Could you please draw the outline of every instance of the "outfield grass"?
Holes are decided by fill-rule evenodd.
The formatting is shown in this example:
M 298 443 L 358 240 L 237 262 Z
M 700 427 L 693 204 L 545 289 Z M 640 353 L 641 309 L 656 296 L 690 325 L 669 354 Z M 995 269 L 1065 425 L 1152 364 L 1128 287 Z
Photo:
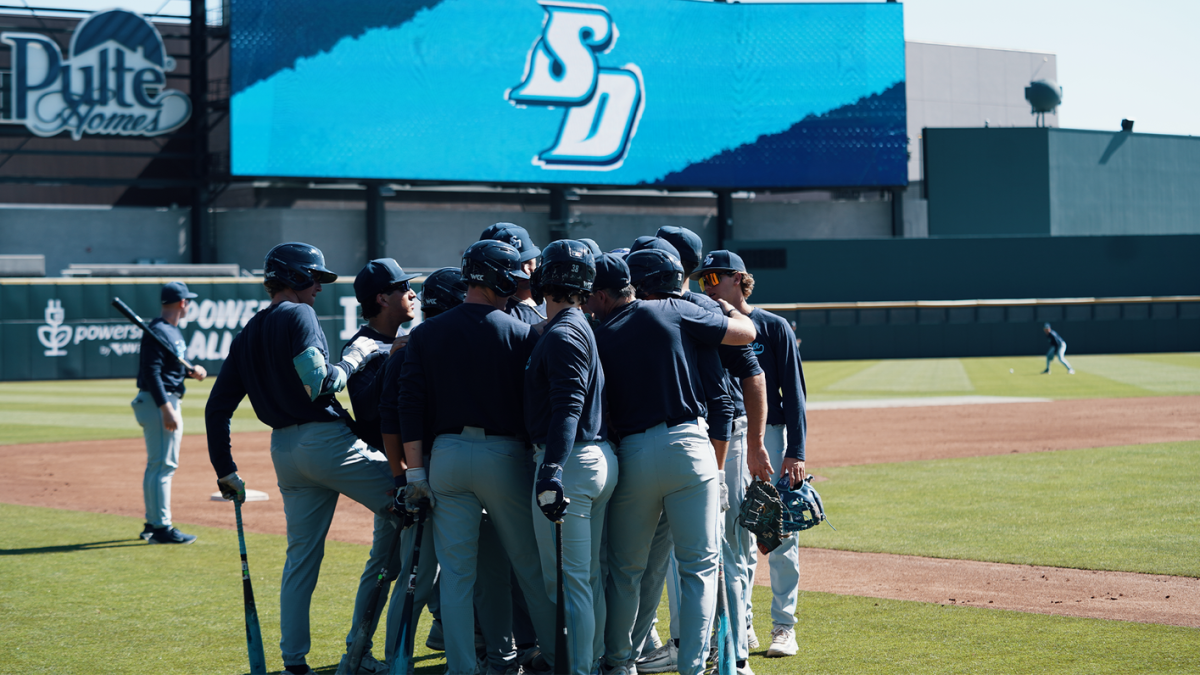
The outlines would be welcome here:
M 1200 441 L 956 459 L 809 469 L 831 480 L 816 484 L 836 531 L 824 526 L 797 535 L 804 546 L 984 561 L 1200 577 Z
M 131 402 L 137 393 L 135 381 L 131 379 L 115 380 L 69 380 L 26 382 L 0 382 L 0 444 L 7 444 L 127 438 L 141 438 L 142 432 L 131 409 Z M 187 392 L 181 405 L 185 434 L 205 434 L 204 408 L 216 377 L 211 377 L 202 382 L 187 380 Z M 233 431 L 265 431 L 269 428 L 259 422 L 246 398 L 235 413 L 231 426 Z
M 1040 376 L 1045 361 L 1038 357 L 809 362 L 804 365 L 810 400 L 825 401 L 928 396 L 978 395 L 1036 397 L 1056 399 L 1200 394 L 1200 353 L 1068 357 L 1078 372 L 1070 377 L 1057 364 L 1051 376 Z M 80 380 L 72 381 L 0 382 L 0 444 L 141 437 L 141 432 L 129 405 L 137 390 L 133 380 Z M 185 434 L 202 434 L 205 430 L 203 411 L 215 377 L 202 382 L 188 381 L 183 407 Z M 267 430 L 254 416 L 248 401 L 244 401 L 233 417 L 233 431 Z
M 1045 365 L 1043 356 L 946 359 L 907 359 L 884 361 L 822 361 L 804 363 L 809 400 L 824 401 L 925 396 L 954 396 L 971 395 L 1037 397 L 1055 399 L 1129 397 L 1200 394 L 1200 353 L 1095 356 L 1067 356 L 1077 373 L 1070 376 L 1056 360 L 1049 375 L 1041 375 Z
M 139 519 L 0 504 L 0 673 L 245 673 L 247 669 L 236 536 L 234 531 L 180 525 L 201 538 L 188 547 L 150 546 L 135 538 L 142 525 Z M 758 674 L 813 673 L 1194 673 L 1200 671 L 1200 631 L 1194 629 L 810 593 L 800 594 L 800 655 L 790 659 L 764 659 L 762 650 L 751 656 L 751 666 Z M 367 556 L 366 546 L 329 542 L 312 609 L 313 649 L 308 661 L 321 672 L 333 673 L 342 652 L 357 580 Z M 270 670 L 281 669 L 278 648 L 278 581 L 286 545 L 283 536 L 249 534 L 247 544 Z M 445 659 L 422 646 L 430 618 L 427 613 L 417 633 L 417 673 L 441 673 Z M 756 629 L 760 637 L 769 636 L 769 588 L 755 587 Z

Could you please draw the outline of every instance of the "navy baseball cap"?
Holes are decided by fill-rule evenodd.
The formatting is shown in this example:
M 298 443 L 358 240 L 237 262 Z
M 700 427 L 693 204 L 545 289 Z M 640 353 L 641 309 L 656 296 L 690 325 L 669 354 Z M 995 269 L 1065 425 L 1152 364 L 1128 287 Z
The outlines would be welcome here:
M 510 223 L 497 223 L 486 229 L 481 236 L 480 240 L 496 240 L 513 246 L 520 254 L 522 263 L 540 256 L 541 251 L 534 243 L 526 228 Z
M 176 303 L 183 299 L 192 299 L 198 297 L 196 293 L 191 293 L 185 283 L 176 281 L 178 282 L 170 282 L 164 285 L 161 290 L 161 304 L 165 305 Z
M 686 228 L 674 226 L 663 226 L 657 231 L 656 236 L 671 243 L 677 250 L 683 263 L 693 265 L 698 265 L 702 256 L 703 242 L 697 234 Z
M 594 240 L 587 238 L 581 238 L 576 240 L 587 246 L 592 253 L 594 257 L 598 257 L 603 254 L 603 252 Z
M 612 253 L 605 253 L 595 259 L 596 269 L 596 274 L 593 284 L 593 291 L 604 290 L 619 290 L 630 284 L 630 270 L 623 259 Z
M 705 258 L 700 266 L 688 278 L 695 280 L 710 272 L 747 272 L 744 262 L 737 253 L 726 250 L 718 250 L 710 252 Z
M 368 300 L 373 300 L 377 294 L 385 292 L 390 286 L 411 280 L 420 275 L 414 274 L 406 274 L 394 259 L 388 258 L 370 260 L 357 275 L 354 282 L 355 295 L 360 304 L 364 303 Z
M 676 247 L 666 240 L 658 237 L 650 236 L 643 236 L 637 238 L 630 249 L 630 253 L 649 249 L 660 250 L 668 253 L 676 259 L 680 261 L 680 255 Z

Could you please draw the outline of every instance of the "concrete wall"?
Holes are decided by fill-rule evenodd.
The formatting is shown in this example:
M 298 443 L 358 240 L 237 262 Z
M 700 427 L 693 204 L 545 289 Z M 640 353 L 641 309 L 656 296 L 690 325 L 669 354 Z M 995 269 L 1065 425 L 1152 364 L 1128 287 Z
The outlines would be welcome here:
M 812 201 L 755 203 L 751 201 L 734 200 L 733 213 L 733 235 L 740 240 L 818 239 L 846 239 L 892 237 L 891 203 L 884 201 Z
M 114 264 L 136 263 L 138 259 L 158 260 L 168 263 L 190 262 L 190 249 L 188 239 L 190 218 L 187 209 L 123 208 L 0 208 L 0 254 L 41 254 L 45 256 L 46 275 L 56 276 L 71 263 Z
M 1034 120 L 1024 96 L 1024 88 L 1036 79 L 1057 79 L 1055 54 L 914 42 L 906 42 L 906 88 L 908 131 L 910 142 L 909 179 L 922 179 L 922 150 L 920 142 L 923 128 L 930 127 L 1033 127 Z M 1058 114 L 1046 114 L 1046 125 L 1054 127 L 1060 126 Z M 1064 100 L 1068 100 L 1069 92 L 1064 92 Z
M 926 153 L 928 212 L 928 229 L 930 236 L 1049 235 L 1051 230 L 1048 128 L 927 129 L 924 141 Z
M 1129 133 L 1070 130 L 1052 130 L 1049 134 L 1049 176 L 1051 233 L 1055 235 L 1182 234 L 1200 234 L 1200 143 L 1200 138 Z
M 1129 133 L 1054 129 L 926 129 L 928 211 L 930 236 L 983 236 L 1037 234 L 1069 236 L 1200 234 L 1200 138 Z

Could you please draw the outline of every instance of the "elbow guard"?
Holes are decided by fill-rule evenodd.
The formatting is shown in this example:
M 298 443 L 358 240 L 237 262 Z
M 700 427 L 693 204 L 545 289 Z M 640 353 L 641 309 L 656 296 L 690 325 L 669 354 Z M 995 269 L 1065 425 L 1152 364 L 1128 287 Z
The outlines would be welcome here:
M 312 402 L 323 393 L 322 388 L 327 376 L 328 371 L 324 357 L 319 350 L 314 347 L 309 347 L 293 359 L 294 366 L 307 394 Z M 342 382 L 344 386 L 344 374 Z

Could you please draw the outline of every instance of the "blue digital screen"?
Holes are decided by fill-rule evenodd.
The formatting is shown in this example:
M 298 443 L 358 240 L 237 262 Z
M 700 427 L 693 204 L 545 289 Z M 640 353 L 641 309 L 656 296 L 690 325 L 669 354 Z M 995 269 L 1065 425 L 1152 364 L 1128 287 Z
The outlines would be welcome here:
M 685 0 L 609 0 L 598 4 L 536 0 L 345 0 L 333 4 L 304 0 L 232 0 L 232 172 L 239 176 L 263 176 L 503 183 L 716 188 L 782 188 L 906 185 L 907 159 L 903 17 L 900 3 L 828 4 L 731 4 Z

